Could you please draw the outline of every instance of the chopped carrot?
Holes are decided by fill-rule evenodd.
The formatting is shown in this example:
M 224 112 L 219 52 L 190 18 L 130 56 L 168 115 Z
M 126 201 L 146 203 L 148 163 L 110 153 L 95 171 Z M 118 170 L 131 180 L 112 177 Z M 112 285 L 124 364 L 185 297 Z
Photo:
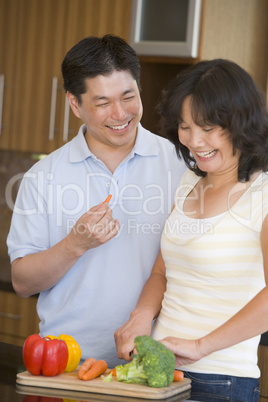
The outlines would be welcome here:
M 105 373 L 108 367 L 106 361 L 102 360 L 97 360 L 93 365 L 83 376 L 82 378 L 85 382 L 86 381 L 96 378 L 102 374 Z
M 104 202 L 107 203 L 109 203 L 110 199 L 111 201 L 112 195 L 110 194 L 106 199 Z
M 114 368 L 112 369 L 111 369 L 109 373 L 112 373 L 112 376 L 116 376 L 117 374 L 116 373 L 116 369 Z
M 78 378 L 81 379 L 82 379 L 84 375 L 93 365 L 96 361 L 96 359 L 94 358 L 89 358 L 84 361 L 84 362 L 81 366 L 78 373 Z
M 182 381 L 184 377 L 184 373 L 182 371 L 178 370 L 174 370 L 174 376 L 173 381 L 175 382 Z

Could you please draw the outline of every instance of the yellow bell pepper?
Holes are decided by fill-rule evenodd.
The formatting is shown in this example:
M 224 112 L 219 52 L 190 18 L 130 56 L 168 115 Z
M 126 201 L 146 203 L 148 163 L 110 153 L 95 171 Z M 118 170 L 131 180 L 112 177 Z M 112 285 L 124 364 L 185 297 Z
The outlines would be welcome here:
M 65 372 L 71 372 L 75 370 L 79 363 L 81 358 L 81 349 L 79 345 L 72 336 L 63 334 L 58 337 L 49 335 L 47 337 L 54 339 L 54 338 L 65 341 L 68 349 L 68 360 L 67 365 L 65 369 Z
M 75 400 L 73 399 L 67 399 L 63 398 L 62 401 L 65 402 L 78 402 L 76 398 Z M 82 402 L 84 401 L 79 401 Z
M 62 402 L 78 402 L 77 399 L 73 400 L 75 399 L 66 399 L 64 398 L 63 397 Z M 80 402 L 82 402 L 81 400 Z

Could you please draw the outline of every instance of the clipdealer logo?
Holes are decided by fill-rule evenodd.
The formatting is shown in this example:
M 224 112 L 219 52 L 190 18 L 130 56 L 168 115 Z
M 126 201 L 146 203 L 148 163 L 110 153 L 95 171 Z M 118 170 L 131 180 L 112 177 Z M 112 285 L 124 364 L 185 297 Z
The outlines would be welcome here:
M 56 216 L 56 222 L 57 226 L 62 226 L 67 221 L 69 229 L 74 225 L 75 221 L 73 218 L 88 211 L 93 207 L 92 192 L 96 188 L 109 181 L 113 197 L 109 205 L 112 210 L 116 207 L 120 209 L 120 212 L 129 217 L 128 230 L 132 230 L 135 220 L 133 217 L 143 215 L 149 216 L 166 215 L 171 208 L 174 200 L 174 184 L 172 185 L 171 171 L 167 171 L 166 175 L 166 184 L 164 188 L 157 183 L 149 183 L 141 187 L 135 183 L 130 183 L 121 187 L 112 175 L 101 173 L 87 173 L 85 176 L 85 184 L 83 187 L 75 183 L 69 183 L 63 184 L 56 181 L 55 175 L 41 171 L 35 172 L 30 171 L 24 174 L 19 174 L 12 177 L 9 181 L 6 187 L 5 194 L 6 202 L 9 208 L 19 215 L 40 215 L 44 214 Z M 19 203 L 15 204 L 14 195 L 22 179 L 24 182 L 25 197 L 27 198 L 27 207 Z M 140 230 L 147 232 L 150 219 L 148 221 L 142 229 L 138 221 L 135 221 Z M 151 229 L 154 232 L 159 229 L 154 225 Z

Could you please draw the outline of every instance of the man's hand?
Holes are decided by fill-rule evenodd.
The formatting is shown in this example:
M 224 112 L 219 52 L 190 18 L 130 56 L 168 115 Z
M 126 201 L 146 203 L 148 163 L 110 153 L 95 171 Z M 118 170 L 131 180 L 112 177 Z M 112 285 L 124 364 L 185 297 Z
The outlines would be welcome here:
M 107 203 L 103 202 L 103 203 L 93 207 L 88 211 L 80 217 L 73 227 L 69 235 L 69 240 L 71 240 L 72 247 L 76 247 L 81 250 L 82 254 L 89 249 L 97 247 L 105 243 L 111 239 L 116 236 L 120 228 L 118 220 L 114 220 L 112 216 L 112 212 Z
M 12 264 L 12 283 L 15 290 L 20 297 L 27 297 L 49 289 L 59 282 L 63 277 L 74 265 L 83 254 L 89 249 L 100 246 L 116 236 L 120 228 L 118 220 L 114 220 L 112 216 L 112 212 L 107 202 L 103 202 L 93 207 L 78 219 L 71 231 L 66 237 L 52 247 L 37 253 L 29 254 L 21 258 L 17 258 Z

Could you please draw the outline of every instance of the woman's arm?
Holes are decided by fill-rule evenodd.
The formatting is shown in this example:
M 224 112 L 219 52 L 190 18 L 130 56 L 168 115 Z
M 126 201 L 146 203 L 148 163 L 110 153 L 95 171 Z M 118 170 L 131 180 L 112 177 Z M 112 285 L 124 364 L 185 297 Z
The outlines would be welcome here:
M 130 360 L 130 354 L 133 350 L 135 345 L 134 342 L 135 337 L 139 335 L 150 335 L 151 331 L 152 322 L 157 316 L 161 308 L 162 301 L 166 288 L 165 265 L 160 251 L 154 265 L 150 276 L 145 284 L 138 301 L 136 307 L 132 312 L 128 321 L 116 331 L 114 335 L 118 353 L 118 357 L 126 360 Z

